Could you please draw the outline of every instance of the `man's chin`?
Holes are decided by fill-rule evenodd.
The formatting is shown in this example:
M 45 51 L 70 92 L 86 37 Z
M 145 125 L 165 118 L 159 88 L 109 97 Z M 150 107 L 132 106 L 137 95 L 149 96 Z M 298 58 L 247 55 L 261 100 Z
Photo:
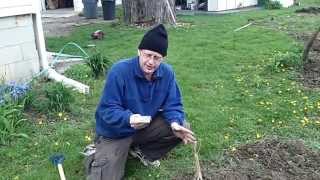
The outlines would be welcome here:
M 143 72 L 147 75 L 150 74 L 148 75 L 152 74 L 151 75 L 155 72 L 152 70 L 148 70 Z

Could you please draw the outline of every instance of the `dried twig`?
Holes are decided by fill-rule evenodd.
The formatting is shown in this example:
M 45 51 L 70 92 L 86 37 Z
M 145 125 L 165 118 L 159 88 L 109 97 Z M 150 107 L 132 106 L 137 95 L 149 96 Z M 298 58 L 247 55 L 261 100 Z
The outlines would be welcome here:
M 200 144 L 199 146 L 199 150 L 197 147 L 197 143 L 194 143 L 193 145 L 193 149 L 195 161 L 195 171 L 196 169 L 194 180 L 203 180 L 201 169 L 199 159 L 198 153 L 200 148 Z

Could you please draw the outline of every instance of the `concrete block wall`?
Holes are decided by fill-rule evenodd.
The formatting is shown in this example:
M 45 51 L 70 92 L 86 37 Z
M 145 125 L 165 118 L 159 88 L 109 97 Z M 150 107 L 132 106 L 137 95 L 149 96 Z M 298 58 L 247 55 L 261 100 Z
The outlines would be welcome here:
M 23 15 L 4 17 L 0 17 L 0 59 L 0 79 L 4 79 L 6 81 L 24 81 L 30 79 L 34 74 L 39 72 L 39 58 L 36 46 L 33 21 L 32 19 L 32 15 Z

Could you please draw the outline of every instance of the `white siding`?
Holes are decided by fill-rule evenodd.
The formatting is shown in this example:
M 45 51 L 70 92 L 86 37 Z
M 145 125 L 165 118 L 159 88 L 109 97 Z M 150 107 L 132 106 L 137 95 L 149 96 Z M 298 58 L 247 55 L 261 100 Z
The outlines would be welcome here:
M 0 18 L 0 59 L 0 77 L 5 79 L 7 81 L 22 81 L 31 78 L 35 73 L 39 72 L 39 58 L 36 46 L 35 39 L 34 27 L 33 22 L 32 15 L 17 15 L 19 16 L 3 17 Z
M 257 0 L 208 0 L 208 11 L 222 11 L 227 10 L 234 9 L 251 6 L 257 5 Z
M 276 0 L 279 1 L 282 5 L 284 7 L 288 7 L 293 5 L 294 4 L 294 0 Z
M 0 17 L 5 17 L 17 15 L 26 14 L 36 13 L 36 9 L 35 4 L 36 3 L 32 2 L 36 0 L 0 0 Z

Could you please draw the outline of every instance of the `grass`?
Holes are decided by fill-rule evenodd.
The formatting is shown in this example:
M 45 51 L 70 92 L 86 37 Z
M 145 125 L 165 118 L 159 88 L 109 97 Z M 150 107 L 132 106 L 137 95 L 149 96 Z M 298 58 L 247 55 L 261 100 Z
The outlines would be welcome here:
M 319 107 L 320 98 L 317 91 L 303 88 L 295 79 L 297 72 L 289 69 L 281 68 L 276 71 L 269 70 L 274 64 L 273 57 L 279 52 L 284 53 L 288 51 L 301 50 L 302 44 L 293 38 L 292 33 L 312 32 L 319 23 L 319 18 L 312 16 L 302 18 L 294 13 L 294 8 L 270 11 L 264 10 L 217 16 L 178 16 L 179 21 L 191 23 L 190 27 L 169 28 L 169 50 L 167 60 L 174 68 L 182 90 L 187 118 L 201 143 L 200 158 L 204 160 L 216 160 L 225 151 L 236 147 L 241 144 L 252 142 L 267 136 L 278 136 L 305 140 L 309 146 L 319 149 L 320 127 L 316 119 L 319 115 Z M 57 152 L 62 152 L 66 157 L 64 164 L 65 173 L 68 179 L 84 179 L 83 158 L 79 153 L 94 138 L 94 112 L 103 87 L 103 79 L 91 80 L 91 93 L 87 96 L 76 94 L 77 98 L 70 114 L 62 114 L 68 117 L 66 121 L 62 119 L 53 123 L 47 119 L 31 118 L 23 130 L 28 132 L 30 139 L 17 139 L 9 145 L 0 147 L 1 160 L 0 165 L 1 179 L 58 179 L 58 172 L 49 162 L 50 155 Z M 94 44 L 110 59 L 114 61 L 136 55 L 136 49 L 145 30 L 121 25 L 97 24 L 79 28 L 69 37 L 47 39 L 47 47 L 52 51 L 57 51 L 65 44 L 70 41 L 77 42 L 80 46 L 85 47 L 89 44 Z M 193 171 L 193 159 L 191 146 L 179 146 L 163 161 L 160 169 L 143 168 L 136 160 L 128 160 L 126 179 L 169 179 L 179 174 Z M 90 41 L 90 33 L 98 29 L 102 29 L 106 35 L 103 41 Z M 258 23 L 233 34 L 233 30 L 246 24 L 249 18 L 259 20 Z M 302 1 L 302 5 L 320 4 L 314 0 Z M 270 22 L 270 17 L 274 17 L 274 21 Z

